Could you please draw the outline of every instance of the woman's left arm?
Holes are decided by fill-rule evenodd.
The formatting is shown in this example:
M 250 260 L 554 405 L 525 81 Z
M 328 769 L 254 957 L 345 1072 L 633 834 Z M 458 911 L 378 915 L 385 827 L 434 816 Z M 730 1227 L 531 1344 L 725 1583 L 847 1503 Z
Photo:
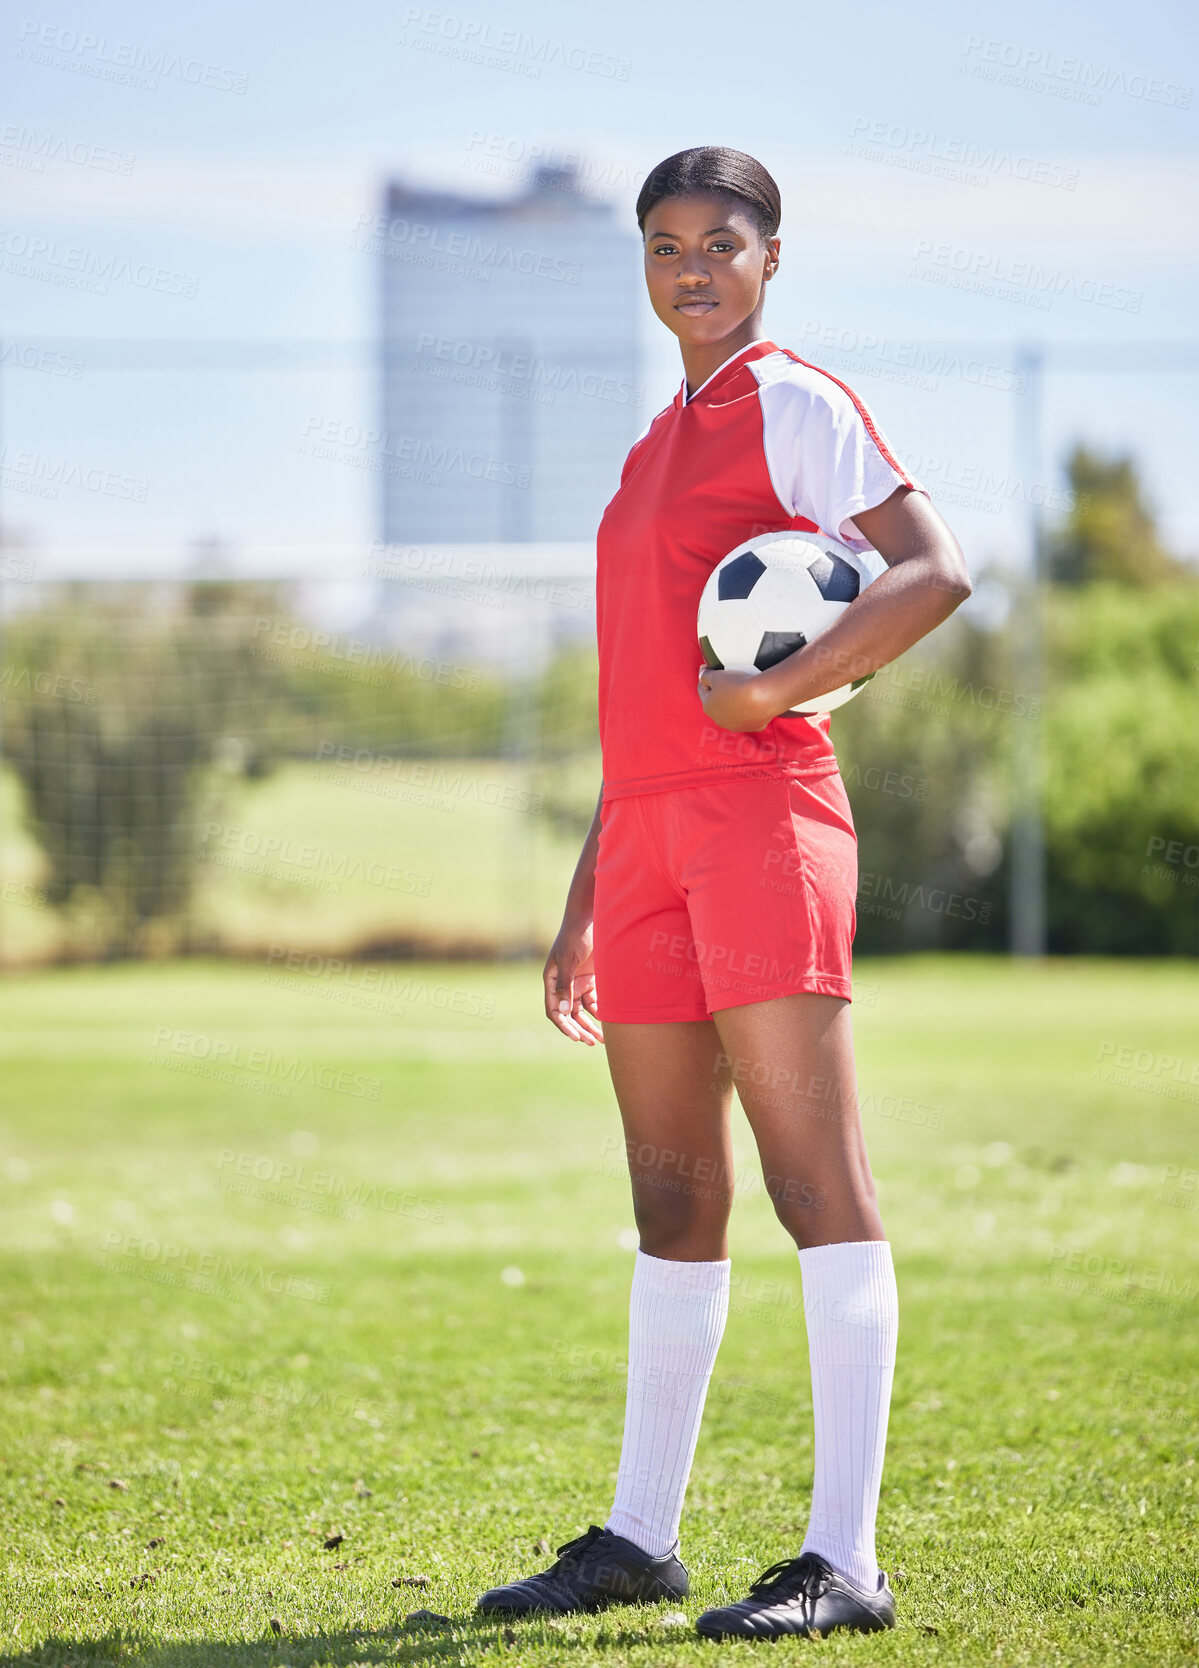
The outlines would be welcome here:
M 891 662 L 944 621 L 973 591 L 959 544 L 924 492 L 900 486 L 880 505 L 854 515 L 854 524 L 888 564 L 888 570 L 867 586 L 824 633 L 762 674 L 703 669 L 698 690 L 707 716 L 720 727 L 736 731 L 757 731 L 793 706 L 806 706 L 820 696 L 870 673 Z

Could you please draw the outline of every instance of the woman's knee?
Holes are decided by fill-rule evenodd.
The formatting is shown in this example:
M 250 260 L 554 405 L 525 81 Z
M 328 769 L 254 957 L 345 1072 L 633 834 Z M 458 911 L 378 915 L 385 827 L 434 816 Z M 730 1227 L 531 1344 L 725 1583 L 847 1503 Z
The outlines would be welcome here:
M 644 1179 L 633 1190 L 634 1213 L 642 1248 L 647 1254 L 716 1260 L 722 1257 L 732 1200 L 728 1190 L 705 1184 L 694 1184 L 674 1176 L 668 1179 L 659 1178 L 657 1186 L 646 1186 Z
M 779 1191 L 771 1191 L 771 1178 L 767 1178 L 766 1185 L 771 1194 L 775 1214 L 781 1225 L 800 1248 L 817 1242 L 820 1238 L 822 1216 L 828 1202 L 826 1190 L 807 1182 Z
M 827 1185 L 813 1179 L 772 1190 L 769 1176 L 765 1183 L 771 1194 L 777 1219 L 799 1249 L 844 1240 L 849 1241 L 879 1237 L 882 1228 L 873 1187 Z

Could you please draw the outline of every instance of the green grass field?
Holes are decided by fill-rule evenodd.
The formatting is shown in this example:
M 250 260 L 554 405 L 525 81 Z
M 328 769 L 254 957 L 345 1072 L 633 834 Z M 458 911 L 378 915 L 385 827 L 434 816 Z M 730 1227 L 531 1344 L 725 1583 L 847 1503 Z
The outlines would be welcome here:
M 693 1591 L 685 1614 L 621 1607 L 589 1620 L 479 1625 L 470 1612 L 482 1587 L 549 1563 L 544 1553 L 607 1514 L 619 1451 L 631 1217 L 614 1104 L 602 1054 L 567 1044 L 539 1015 L 539 968 L 447 966 L 282 974 L 267 965 L 170 964 L 24 974 L 4 980 L 4 1592 L 0 1664 L 142 1663 L 161 1668 L 288 1668 L 353 1663 L 692 1664 L 727 1654 L 898 1664 L 1182 1664 L 1197 1658 L 1196 1472 L 1199 970 L 1183 965 L 1056 963 L 1036 971 L 959 957 L 861 963 L 855 1019 L 867 1132 L 898 1272 L 902 1321 L 878 1547 L 900 1602 L 895 1633 L 753 1647 L 699 1643 L 689 1620 L 800 1545 L 810 1484 L 811 1418 L 797 1257 L 773 1220 L 740 1122 L 732 1304 L 682 1526 Z M 403 1620 L 423 1608 L 449 1623 Z

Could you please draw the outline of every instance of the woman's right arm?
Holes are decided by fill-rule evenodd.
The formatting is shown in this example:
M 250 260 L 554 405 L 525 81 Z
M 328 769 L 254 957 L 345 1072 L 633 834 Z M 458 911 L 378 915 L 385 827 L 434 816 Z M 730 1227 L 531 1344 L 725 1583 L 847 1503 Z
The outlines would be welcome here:
M 604 1040 L 598 1016 L 592 958 L 594 889 L 603 796 L 602 781 L 595 811 L 569 887 L 562 922 L 543 969 L 546 1015 L 565 1036 L 591 1046 Z

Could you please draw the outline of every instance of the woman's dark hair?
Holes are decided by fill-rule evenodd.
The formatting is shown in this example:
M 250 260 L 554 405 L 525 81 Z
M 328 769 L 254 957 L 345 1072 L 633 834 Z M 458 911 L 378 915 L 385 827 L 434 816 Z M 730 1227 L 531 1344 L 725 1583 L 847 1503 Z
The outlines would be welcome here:
M 647 175 L 637 199 L 636 210 L 638 225 L 644 235 L 646 217 L 661 199 L 705 192 L 710 192 L 735 197 L 743 202 L 756 224 L 763 241 L 776 235 L 781 218 L 781 200 L 778 186 L 770 174 L 755 158 L 738 150 L 717 146 L 703 146 L 680 151 L 661 162 Z

